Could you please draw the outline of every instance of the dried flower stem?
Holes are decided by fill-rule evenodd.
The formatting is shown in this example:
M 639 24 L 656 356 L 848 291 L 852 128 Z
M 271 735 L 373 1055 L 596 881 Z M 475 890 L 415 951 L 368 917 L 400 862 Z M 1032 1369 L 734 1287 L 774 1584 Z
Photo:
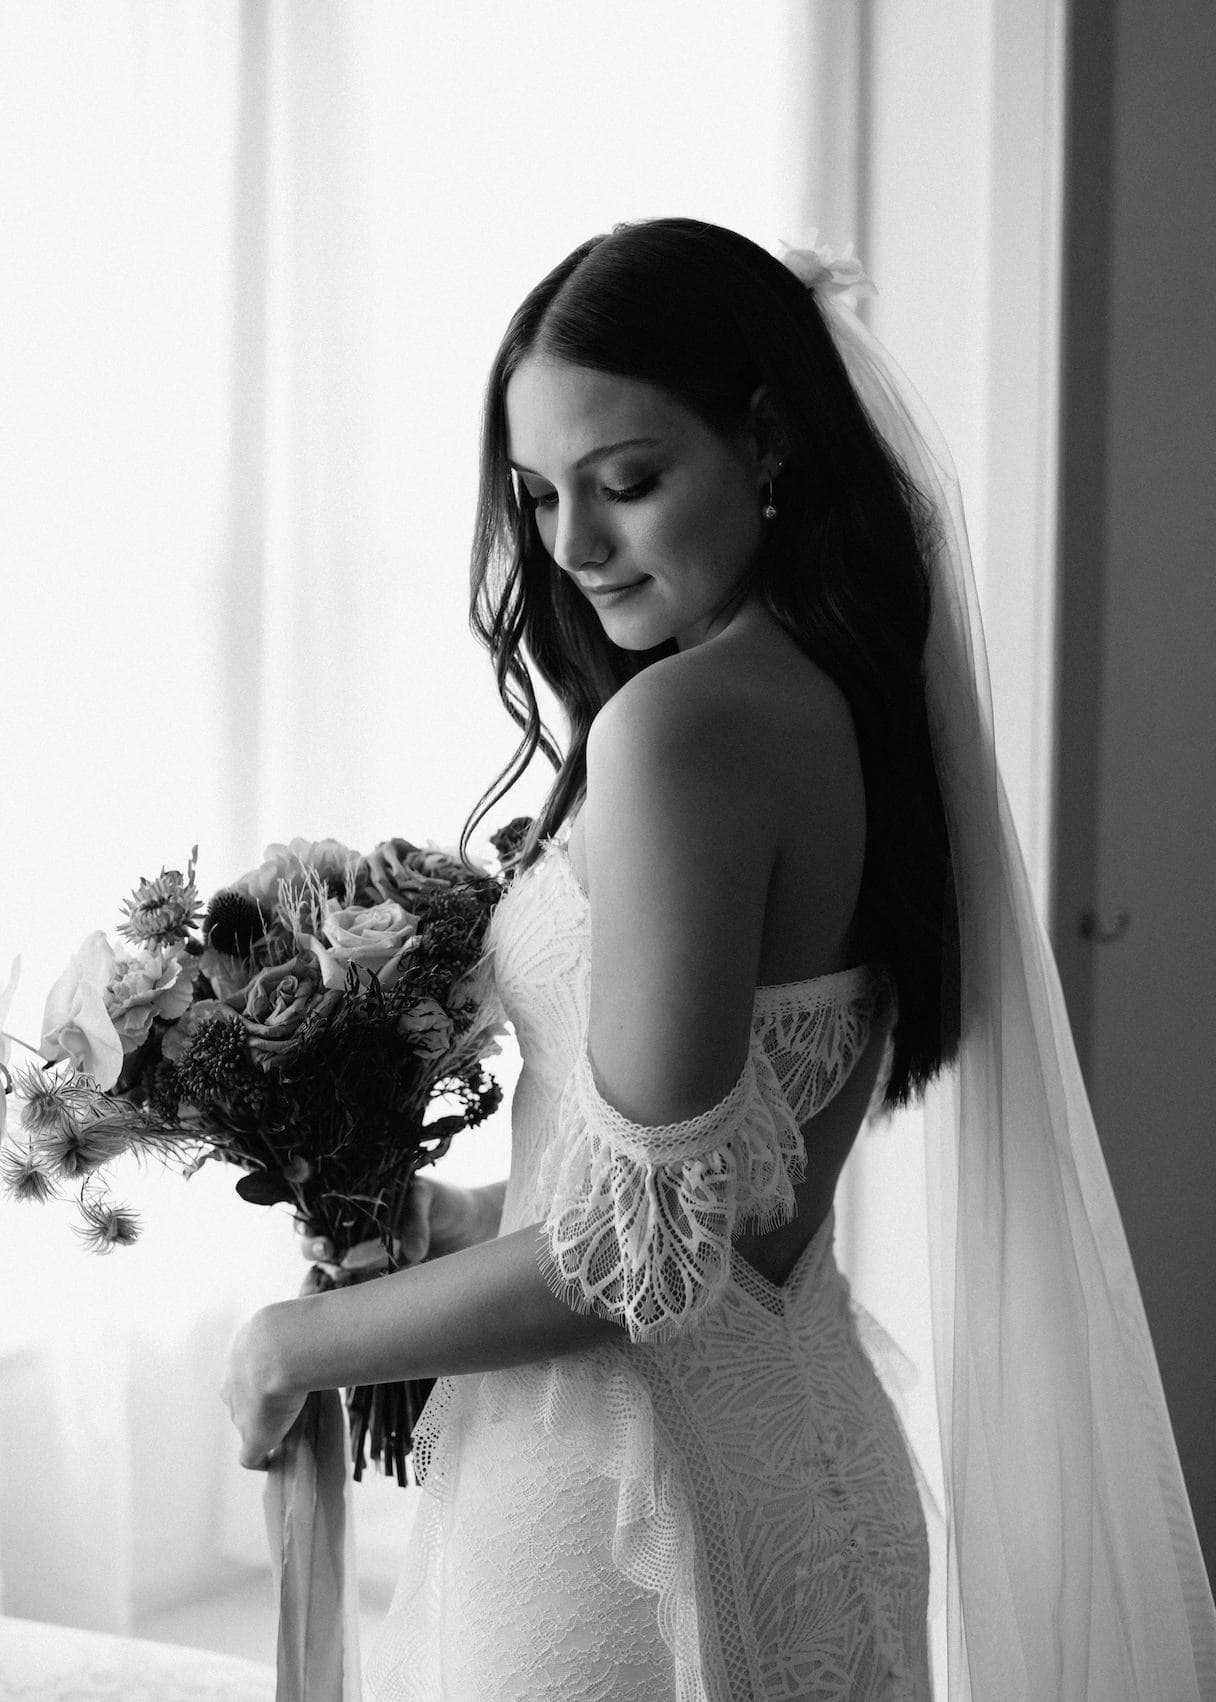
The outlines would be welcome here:
M 45 1059 L 40 1048 L 32 1045 L 8 1031 L 0 1030 L 0 1039 L 6 1039 L 21 1047 L 26 1051 L 38 1057 L 50 1067 L 53 1067 L 53 1062 Z

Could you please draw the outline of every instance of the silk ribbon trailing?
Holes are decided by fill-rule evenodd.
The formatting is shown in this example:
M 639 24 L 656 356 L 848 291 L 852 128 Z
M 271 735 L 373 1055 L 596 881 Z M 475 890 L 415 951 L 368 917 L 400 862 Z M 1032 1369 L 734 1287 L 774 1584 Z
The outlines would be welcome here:
M 353 1504 L 348 1459 L 348 1431 L 341 1393 L 328 1390 L 311 1393 L 267 1474 L 264 1503 L 279 1617 L 276 1702 L 361 1702 Z

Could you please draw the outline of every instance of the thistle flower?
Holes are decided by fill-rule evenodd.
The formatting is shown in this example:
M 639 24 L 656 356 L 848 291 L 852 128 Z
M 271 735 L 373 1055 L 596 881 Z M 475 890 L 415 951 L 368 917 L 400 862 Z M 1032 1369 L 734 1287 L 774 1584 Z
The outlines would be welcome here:
M 111 1252 L 115 1246 L 132 1244 L 139 1236 L 139 1219 L 135 1213 L 120 1205 L 114 1205 L 104 1198 L 87 1198 L 82 1196 L 80 1207 L 84 1225 L 74 1226 L 74 1230 L 89 1251 L 103 1254 Z
M 251 954 L 255 943 L 265 936 L 270 925 L 270 919 L 259 903 L 246 893 L 226 888 L 215 894 L 208 905 L 204 922 L 204 938 L 207 945 L 228 956 L 247 959 Z
M 191 928 L 197 924 L 201 913 L 194 877 L 198 850 L 197 844 L 192 850 L 186 873 L 162 868 L 161 874 L 153 879 L 142 877 L 130 900 L 124 902 L 123 908 L 128 920 L 119 926 L 118 933 L 133 943 L 166 946 L 185 941 Z
M 30 1149 L 20 1150 L 10 1147 L 0 1150 L 0 1186 L 8 1197 L 14 1200 L 42 1204 L 58 1196 L 54 1181 L 36 1154 Z

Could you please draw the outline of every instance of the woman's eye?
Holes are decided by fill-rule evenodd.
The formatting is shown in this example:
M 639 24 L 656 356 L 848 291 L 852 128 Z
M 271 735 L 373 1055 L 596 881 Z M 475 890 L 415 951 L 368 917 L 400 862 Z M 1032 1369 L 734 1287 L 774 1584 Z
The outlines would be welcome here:
M 657 475 L 649 475 L 634 483 L 623 487 L 613 487 L 605 485 L 603 489 L 605 497 L 611 502 L 625 502 L 637 500 L 650 493 L 657 484 Z
M 658 481 L 658 475 L 649 475 L 630 484 L 622 486 L 601 485 L 601 493 L 605 501 L 613 503 L 635 501 L 649 494 L 655 487 Z M 533 509 L 543 511 L 555 508 L 558 503 L 558 493 L 553 490 L 534 493 L 525 490 L 526 497 Z

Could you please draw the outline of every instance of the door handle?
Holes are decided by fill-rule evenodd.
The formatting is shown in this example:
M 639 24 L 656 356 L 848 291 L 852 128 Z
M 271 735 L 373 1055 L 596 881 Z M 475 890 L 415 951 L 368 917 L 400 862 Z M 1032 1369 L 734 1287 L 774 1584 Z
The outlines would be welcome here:
M 1111 921 L 1105 920 L 1095 908 L 1087 908 L 1080 917 L 1079 931 L 1082 938 L 1093 943 L 1114 943 L 1122 939 L 1128 932 L 1131 920 L 1130 913 L 1126 910 L 1120 910 Z

